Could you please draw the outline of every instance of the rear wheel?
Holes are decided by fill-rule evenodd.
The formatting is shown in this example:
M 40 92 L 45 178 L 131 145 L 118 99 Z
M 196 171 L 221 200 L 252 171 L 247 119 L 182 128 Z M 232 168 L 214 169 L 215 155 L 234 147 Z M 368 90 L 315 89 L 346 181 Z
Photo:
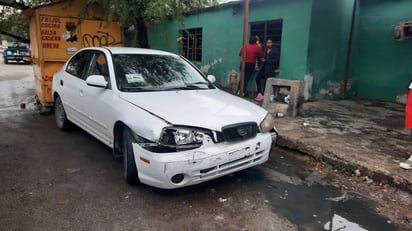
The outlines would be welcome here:
M 137 142 L 133 135 L 131 130 L 128 128 L 124 128 L 123 131 L 123 137 L 122 135 L 123 140 L 122 144 L 124 168 L 124 177 L 127 183 L 130 184 L 134 185 L 138 183 L 139 181 L 138 177 L 138 173 L 135 161 L 132 143 Z
M 68 129 L 70 125 L 70 121 L 67 118 L 63 104 L 60 98 L 61 97 L 56 97 L 55 102 L 54 108 L 55 120 L 58 128 L 62 130 L 66 130 Z

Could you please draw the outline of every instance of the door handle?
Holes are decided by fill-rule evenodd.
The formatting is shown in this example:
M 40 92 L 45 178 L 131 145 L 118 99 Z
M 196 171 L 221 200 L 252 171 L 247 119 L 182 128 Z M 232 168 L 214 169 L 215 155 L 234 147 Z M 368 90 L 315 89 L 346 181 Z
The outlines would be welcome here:
M 80 96 L 84 96 L 84 94 L 83 90 L 80 90 L 79 94 Z
M 63 86 L 63 80 L 60 80 L 60 85 Z

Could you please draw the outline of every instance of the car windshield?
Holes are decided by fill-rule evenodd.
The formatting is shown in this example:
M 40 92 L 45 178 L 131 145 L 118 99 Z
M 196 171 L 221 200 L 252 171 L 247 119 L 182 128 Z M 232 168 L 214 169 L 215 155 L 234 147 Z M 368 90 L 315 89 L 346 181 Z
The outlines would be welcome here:
M 153 91 L 182 90 L 197 90 L 214 88 L 193 66 L 186 61 L 178 57 L 173 56 L 140 54 L 117 54 L 113 56 L 117 87 L 121 91 L 130 92 Z

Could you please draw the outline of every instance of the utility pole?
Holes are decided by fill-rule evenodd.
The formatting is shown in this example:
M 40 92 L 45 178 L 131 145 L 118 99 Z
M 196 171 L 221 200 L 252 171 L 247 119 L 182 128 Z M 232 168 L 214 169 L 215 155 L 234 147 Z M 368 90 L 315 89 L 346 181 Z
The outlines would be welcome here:
M 244 0 L 244 13 L 243 32 L 243 38 L 242 53 L 241 70 L 240 89 L 240 95 L 243 96 L 243 95 L 246 90 L 244 87 L 245 75 L 244 77 L 245 70 L 245 66 L 246 46 L 247 41 L 248 23 L 248 16 L 249 4 L 249 0 Z

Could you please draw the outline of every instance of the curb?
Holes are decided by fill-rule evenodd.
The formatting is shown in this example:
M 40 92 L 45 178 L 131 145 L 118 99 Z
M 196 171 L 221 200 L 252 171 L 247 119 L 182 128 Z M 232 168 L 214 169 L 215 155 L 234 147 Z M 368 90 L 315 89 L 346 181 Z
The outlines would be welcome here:
M 272 144 L 272 146 L 275 145 L 297 151 L 314 158 L 318 161 L 321 160 L 328 164 L 329 164 L 338 169 L 338 171 L 347 175 L 353 175 L 355 168 L 361 171 L 363 176 L 367 176 L 375 182 L 375 183 L 380 182 L 384 183 L 396 188 L 407 192 L 412 194 L 412 182 L 404 178 L 398 178 L 383 172 L 376 171 L 369 168 L 338 157 L 337 155 L 334 155 L 332 150 L 325 149 L 321 147 L 313 148 L 306 145 L 300 145 L 298 140 L 289 139 L 279 133 L 276 144 Z M 399 169 L 402 171 L 407 171 L 405 170 Z

